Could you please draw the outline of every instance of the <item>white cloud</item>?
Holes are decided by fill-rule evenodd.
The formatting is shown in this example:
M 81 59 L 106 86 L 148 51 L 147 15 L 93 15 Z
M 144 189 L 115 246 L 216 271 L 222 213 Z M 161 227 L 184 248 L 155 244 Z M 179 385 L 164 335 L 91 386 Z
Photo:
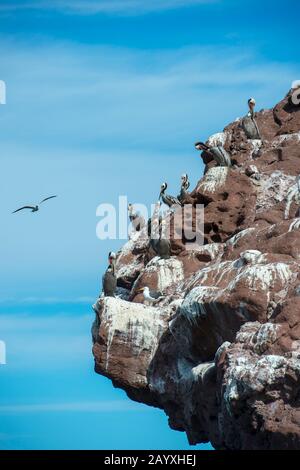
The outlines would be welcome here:
M 61 403 L 53 403 L 31 404 L 18 404 L 0 405 L 0 414 L 7 413 L 36 413 L 59 412 L 108 412 L 141 411 L 142 406 L 136 403 L 131 402 L 128 400 L 110 400 L 108 401 L 75 402 Z M 1 440 L 1 433 L 0 438 Z
M 5 2 L 1 4 L 0 11 L 8 12 L 12 11 L 29 9 L 32 10 L 56 10 L 68 13 L 86 14 L 90 15 L 100 13 L 108 14 L 133 15 L 140 15 L 149 13 L 182 8 L 191 6 L 215 3 L 219 0 L 151 0 L 147 1 L 143 0 L 51 0 L 53 1 L 45 0 L 43 1 L 30 1 L 25 3 L 11 2 Z

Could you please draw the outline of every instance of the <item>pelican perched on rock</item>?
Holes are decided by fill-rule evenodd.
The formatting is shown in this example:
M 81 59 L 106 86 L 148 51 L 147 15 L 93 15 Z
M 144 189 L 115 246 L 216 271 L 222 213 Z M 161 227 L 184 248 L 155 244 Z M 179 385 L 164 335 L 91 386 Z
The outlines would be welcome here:
M 253 98 L 249 98 L 248 101 L 248 106 L 249 110 L 246 116 L 242 119 L 241 126 L 243 129 L 248 139 L 257 140 L 261 140 L 259 129 L 256 122 L 255 117 L 254 109 L 256 104 L 256 100 Z
M 170 258 L 171 250 L 171 245 L 170 240 L 165 236 L 167 235 L 162 233 L 162 229 L 160 226 L 159 229 L 158 238 L 150 238 L 150 245 L 156 254 L 162 259 L 168 259 Z
M 162 293 L 158 291 L 150 290 L 148 286 L 145 287 L 140 289 L 136 292 L 143 292 L 144 298 L 144 300 L 150 304 L 154 304 L 160 300 L 163 296 L 163 294 Z
M 132 204 L 130 202 L 128 205 L 128 213 L 129 219 L 133 226 L 136 231 L 140 231 L 145 225 L 145 221 L 144 219 L 139 213 L 135 212 L 135 211 Z
M 154 249 L 159 257 L 163 259 L 169 259 L 170 257 L 171 248 L 171 244 L 169 240 L 162 238 L 160 238 L 160 239 L 156 241 L 154 239 Z
M 168 186 L 166 182 L 162 184 L 161 187 L 159 198 L 160 199 L 167 205 L 171 208 L 174 206 L 181 206 L 181 202 L 176 197 L 169 195 L 165 194 L 165 192 Z
M 32 211 L 30 212 L 35 212 L 39 211 L 39 206 L 41 204 L 49 200 L 57 197 L 57 195 L 53 195 L 55 196 L 51 196 L 44 199 L 39 203 L 39 205 L 25 206 L 22 207 L 12 212 L 15 213 L 25 209 L 29 209 Z
M 169 238 L 169 234 L 166 233 L 166 228 L 167 226 L 165 220 L 163 220 L 161 214 L 160 216 L 158 212 L 160 205 L 160 203 L 158 203 L 152 217 L 148 222 L 148 229 L 149 245 L 160 258 L 165 259 L 170 259 L 171 245 Z
M 190 186 L 188 175 L 186 173 L 181 176 L 181 190 L 179 195 L 178 196 L 178 200 L 182 203 L 184 199 L 189 195 L 188 190 Z
M 110 252 L 108 257 L 109 265 L 104 275 L 102 280 L 104 296 L 107 297 L 113 297 L 115 296 L 115 292 L 117 285 L 117 280 L 115 274 L 115 268 L 116 256 L 114 252 Z
M 248 115 L 252 117 L 254 117 L 254 109 L 256 104 L 256 100 L 253 98 L 249 98 L 248 101 L 249 112 Z
M 226 151 L 222 145 L 210 146 L 209 146 L 202 142 L 195 142 L 195 147 L 197 150 L 204 151 L 213 157 L 213 158 L 217 163 L 220 166 L 230 167 L 231 165 L 231 160 L 230 156 L 227 151 Z

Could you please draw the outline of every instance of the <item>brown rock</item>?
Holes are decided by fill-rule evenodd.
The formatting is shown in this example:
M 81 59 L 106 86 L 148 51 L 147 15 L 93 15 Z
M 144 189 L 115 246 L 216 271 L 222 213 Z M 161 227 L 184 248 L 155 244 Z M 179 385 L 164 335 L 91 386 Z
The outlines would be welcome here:
M 274 109 L 261 111 L 254 115 L 263 140 L 248 140 L 238 120 L 208 139 L 208 145 L 221 144 L 232 157 L 232 168 L 220 167 L 204 153 L 202 157 L 207 165 L 203 177 L 185 202 L 192 207 L 190 214 L 192 228 L 196 227 L 196 204 L 204 204 L 204 246 L 191 247 L 180 230 L 182 220 L 172 215 L 169 221 L 171 228 L 171 259 L 162 260 L 155 256 L 142 232 L 135 235 L 118 254 L 116 268 L 118 285 L 130 290 L 131 303 L 120 298 L 100 299 L 93 329 L 95 371 L 112 379 L 114 385 L 123 388 L 131 398 L 163 409 L 169 417 L 169 424 L 173 429 L 185 431 L 191 444 L 210 441 L 217 449 L 300 449 L 300 221 L 296 199 L 292 204 L 286 221 L 284 217 L 288 191 L 295 183 L 295 176 L 300 173 L 300 108 L 292 104 L 289 93 Z M 145 306 L 143 296 L 137 291 L 144 286 L 163 291 L 164 297 L 154 306 Z

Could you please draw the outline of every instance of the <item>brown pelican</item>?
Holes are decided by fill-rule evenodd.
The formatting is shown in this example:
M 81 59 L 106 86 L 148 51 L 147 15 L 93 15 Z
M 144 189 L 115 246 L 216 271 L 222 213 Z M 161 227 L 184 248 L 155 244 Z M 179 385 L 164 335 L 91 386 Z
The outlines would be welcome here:
M 161 185 L 160 196 L 159 194 L 159 199 L 162 199 L 163 202 L 171 208 L 174 206 L 178 205 L 181 206 L 181 202 L 176 197 L 169 195 L 165 194 L 165 192 L 167 188 L 167 184 L 166 182 Z
M 55 196 L 51 196 L 44 199 L 39 203 L 39 205 L 31 206 L 24 206 L 14 211 L 13 213 L 15 213 L 25 209 L 31 209 L 31 212 L 35 212 L 39 211 L 39 206 L 41 204 L 50 199 L 58 197 L 57 196 L 56 194 Z
M 153 238 L 150 239 L 150 245 L 158 256 L 163 259 L 168 259 L 170 258 L 171 246 L 170 240 L 163 238 L 160 236 L 161 237 L 157 239 Z
M 117 285 L 117 280 L 115 274 L 115 266 L 116 256 L 114 252 L 110 252 L 108 257 L 109 265 L 104 275 L 102 280 L 104 296 L 107 297 L 115 297 L 115 292 Z
M 253 98 L 249 98 L 248 101 L 249 113 L 247 114 L 253 118 L 254 116 L 254 109 L 256 104 L 256 100 Z
M 246 116 L 242 119 L 241 126 L 243 129 L 248 139 L 256 140 L 260 139 L 261 140 L 259 129 L 256 122 L 255 117 L 254 109 L 256 104 L 256 100 L 253 98 L 249 98 L 248 100 L 248 104 L 249 110 Z
M 169 259 L 171 254 L 171 250 L 170 233 L 168 233 L 168 226 L 165 220 L 162 220 L 160 224 L 160 237 L 158 241 L 154 240 L 154 242 L 156 242 L 155 248 L 154 248 L 156 252 L 161 259 Z
M 187 174 L 186 173 L 181 176 L 181 190 L 179 195 L 178 196 L 178 200 L 179 200 L 181 204 L 183 201 L 189 193 L 188 192 L 190 185 L 189 179 Z
M 230 167 L 231 165 L 231 161 L 230 156 L 227 151 L 226 151 L 222 145 L 213 146 L 209 146 L 202 142 L 196 142 L 194 147 L 198 150 L 207 152 L 208 154 L 212 156 L 219 166 L 225 166 Z
M 132 204 L 130 202 L 128 205 L 128 213 L 129 219 L 133 226 L 135 230 L 136 231 L 140 231 L 145 225 L 145 221 L 143 217 L 139 214 L 135 212 Z

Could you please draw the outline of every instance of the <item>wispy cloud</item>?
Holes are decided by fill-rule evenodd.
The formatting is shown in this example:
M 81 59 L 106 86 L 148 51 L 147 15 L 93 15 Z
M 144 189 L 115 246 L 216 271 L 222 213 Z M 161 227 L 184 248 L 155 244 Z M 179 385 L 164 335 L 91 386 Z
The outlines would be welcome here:
M 140 0 L 56 0 L 46 0 L 42 1 L 14 2 L 3 2 L 0 7 L 0 11 L 7 12 L 19 10 L 57 10 L 66 13 L 70 13 L 90 15 L 101 13 L 108 14 L 115 14 L 128 16 L 133 15 L 141 15 L 149 13 L 176 9 L 205 4 L 218 3 L 219 0 L 148 0 L 150 1 Z
M 107 412 L 109 413 L 114 412 L 137 411 L 141 411 L 141 405 L 127 400 L 111 400 L 107 401 L 76 402 L 60 403 L 50 403 L 18 404 L 0 405 L 0 414 L 23 413 L 36 413 L 59 412 Z
M 42 342 L 53 335 L 54 339 L 60 336 L 69 338 L 69 340 L 78 336 L 79 333 L 85 333 L 84 327 L 88 322 L 93 320 L 93 315 L 88 313 L 83 315 L 77 315 L 67 314 L 62 311 L 58 311 L 57 315 L 42 315 L 44 314 L 37 315 L 25 313 L 11 314 L 0 314 L 0 327 L 1 335 L 12 333 L 17 329 L 22 331 L 25 340 L 25 335 L 36 335 L 36 340 L 38 343 Z M 70 331 L 70 321 L 72 324 L 72 328 Z M 59 349 L 59 344 L 56 345 Z
M 29 314 L 0 314 L 0 339 L 4 340 L 6 344 L 6 363 L 5 367 L 8 372 L 11 371 L 21 370 L 25 368 L 30 370 L 43 369 L 47 366 L 47 370 L 72 369 L 76 363 L 78 368 L 80 364 L 85 364 L 86 370 L 92 370 L 92 356 L 91 352 L 92 344 L 90 329 L 94 316 L 92 310 L 84 315 L 65 314 L 64 312 L 58 312 L 54 315 L 43 315 L 42 310 L 39 315 Z
M 249 95 L 255 95 L 259 104 L 265 107 L 274 96 L 275 90 L 282 88 L 287 91 L 296 72 L 294 65 L 262 61 L 255 51 L 229 47 L 188 47 L 176 50 L 131 50 L 124 48 L 93 46 L 77 46 L 73 44 L 57 43 L 25 46 L 17 43 L 1 41 L 1 63 L 8 89 L 7 94 L 6 118 L 2 127 L 3 136 L 12 137 L 11 142 L 15 142 L 16 115 L 11 110 L 13 105 L 18 106 L 17 115 L 22 125 L 18 127 L 18 136 L 28 142 L 31 136 L 36 145 L 40 140 L 45 148 L 46 138 L 48 147 L 68 142 L 70 147 L 99 142 L 99 150 L 115 148 L 117 136 L 118 144 L 131 149 L 143 146 L 143 150 L 168 148 L 173 151 L 180 146 L 192 145 L 195 138 L 206 138 L 208 129 L 222 125 L 237 117 L 234 110 L 246 111 L 246 101 Z M 201 127 L 202 136 L 196 134 L 196 130 Z M 277 81 L 269 81 L 276 75 Z M 224 106 L 224 102 L 230 102 L 230 106 Z

